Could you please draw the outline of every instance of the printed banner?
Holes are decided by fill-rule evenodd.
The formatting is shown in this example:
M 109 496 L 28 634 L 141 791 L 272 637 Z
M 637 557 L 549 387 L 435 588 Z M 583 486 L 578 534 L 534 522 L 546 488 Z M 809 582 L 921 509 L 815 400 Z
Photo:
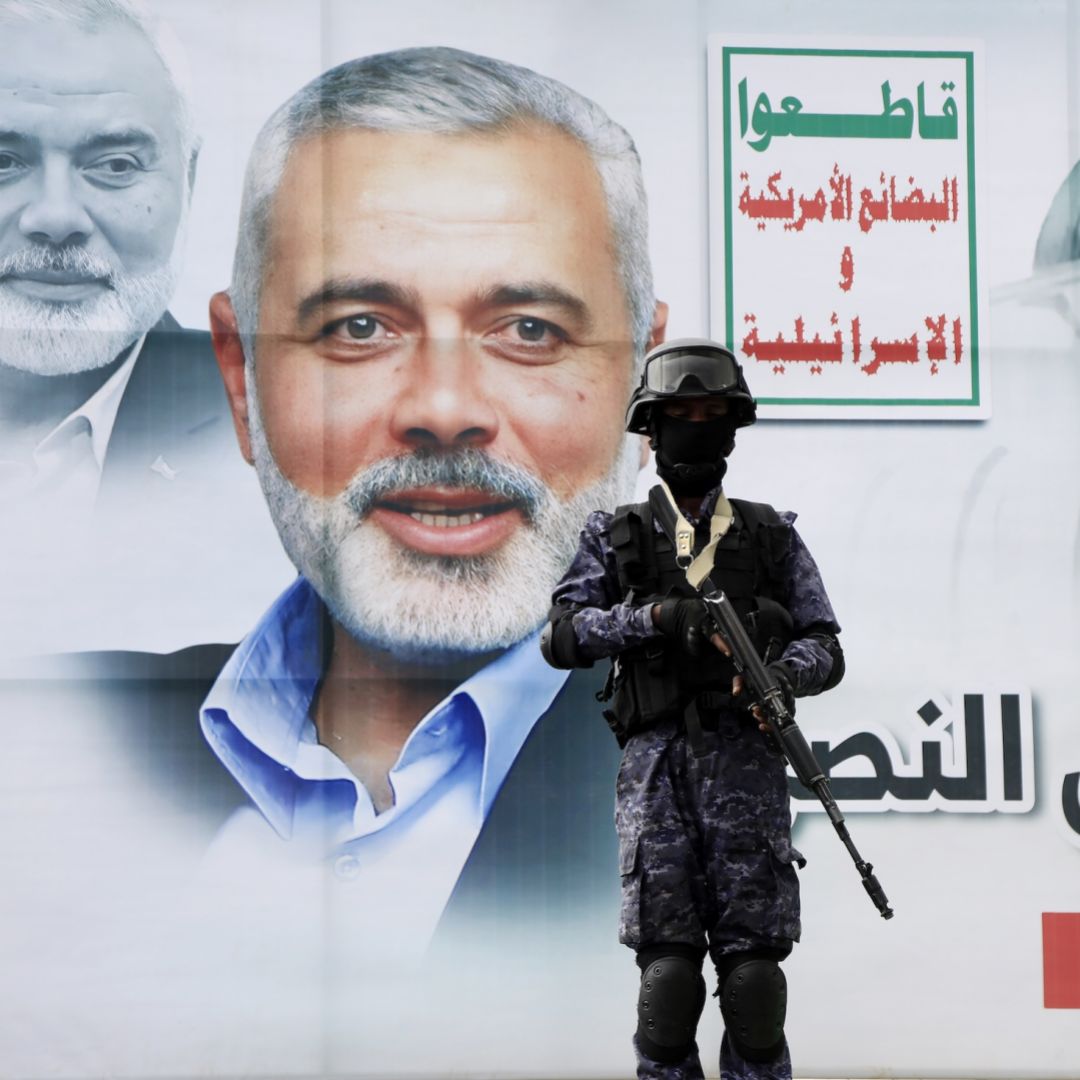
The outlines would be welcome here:
M 791 47 L 791 42 L 768 38 L 741 45 L 717 36 L 710 39 L 711 161 L 710 201 L 715 225 L 713 259 L 713 321 L 747 367 L 765 416 L 800 417 L 982 418 L 989 414 L 985 332 L 981 333 L 976 217 L 978 53 L 969 51 Z
M 652 630 L 645 599 L 615 588 L 595 512 L 642 499 L 657 479 L 648 439 L 625 431 L 626 408 L 650 345 L 710 334 L 732 347 L 764 421 L 737 429 L 722 490 L 786 515 L 752 543 L 758 585 L 794 561 L 784 604 L 815 612 L 786 653 L 795 666 L 821 663 L 820 612 L 827 592 L 847 662 L 840 685 L 796 700 L 797 719 L 897 917 L 879 919 L 819 803 L 791 783 L 792 843 L 800 853 L 801 938 L 785 961 L 793 1075 L 1074 1080 L 1080 1034 L 1080 763 L 1075 670 L 1080 648 L 1080 318 L 1080 169 L 1071 146 L 1077 29 L 1065 6 L 987 5 L 977 16 L 934 0 L 909 0 L 922 40 L 897 38 L 896 7 L 842 4 L 472 0 L 0 0 L 0 867 L 0 1073 L 5 1077 L 514 1077 L 542 1080 L 633 1075 L 640 971 L 618 931 L 644 881 L 641 834 L 620 845 L 613 812 L 623 758 L 603 716 L 608 654 L 573 671 L 546 663 L 539 644 L 556 586 L 571 567 L 602 654 Z M 772 769 L 775 831 L 735 842 L 767 877 L 793 876 L 781 771 L 753 723 L 720 707 L 727 727 L 710 733 Z M 717 1076 L 724 1022 L 711 995 L 696 1034 L 704 1075 Z M 660 744 L 636 771 L 660 784 L 679 766 Z

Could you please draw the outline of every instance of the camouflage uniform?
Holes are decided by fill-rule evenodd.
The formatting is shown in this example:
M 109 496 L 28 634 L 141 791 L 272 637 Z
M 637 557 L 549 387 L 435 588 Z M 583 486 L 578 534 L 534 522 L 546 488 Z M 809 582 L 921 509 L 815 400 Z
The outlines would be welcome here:
M 784 764 L 747 712 L 724 711 L 712 717 L 717 730 L 704 732 L 705 746 L 694 752 L 680 720 L 668 720 L 631 737 L 625 746 L 617 784 L 616 817 L 622 878 L 620 940 L 631 948 L 676 943 L 709 953 L 719 969 L 725 956 L 754 949 L 771 949 L 776 960 L 786 955 L 800 935 L 798 882 L 794 864 L 803 865 L 802 857 L 791 845 L 787 780 Z M 581 656 L 592 659 L 613 655 L 657 635 L 648 608 L 624 604 L 608 529 L 612 516 L 598 511 L 588 518 L 575 559 L 552 598 L 557 607 L 572 610 L 574 633 Z M 781 658 L 789 665 L 797 694 L 813 693 L 823 687 L 833 662 L 818 642 L 799 633 L 814 624 L 840 631 L 813 559 L 793 528 L 791 546 L 782 568 L 786 595 L 782 600 L 794 621 L 794 636 Z M 791 1068 L 786 1044 L 779 1058 L 765 1065 L 747 1062 L 733 1050 L 726 1035 L 720 1052 L 723 1080 L 790 1080 Z M 643 1055 L 635 1041 L 639 1078 L 678 1080 L 703 1077 L 696 1049 L 677 1065 L 660 1064 Z M 703 542 L 719 488 L 706 498 L 697 521 L 699 546 Z M 794 514 L 783 514 L 780 519 L 791 526 Z

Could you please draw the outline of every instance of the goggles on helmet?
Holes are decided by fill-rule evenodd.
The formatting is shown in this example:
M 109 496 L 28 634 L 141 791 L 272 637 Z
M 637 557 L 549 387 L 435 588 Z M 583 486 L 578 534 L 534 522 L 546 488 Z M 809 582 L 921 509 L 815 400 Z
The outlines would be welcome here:
M 645 371 L 644 385 L 647 390 L 659 395 L 673 395 L 679 392 L 683 379 L 693 375 L 706 393 L 719 393 L 739 389 L 738 365 L 728 353 L 718 351 L 675 351 L 662 353 L 649 361 Z

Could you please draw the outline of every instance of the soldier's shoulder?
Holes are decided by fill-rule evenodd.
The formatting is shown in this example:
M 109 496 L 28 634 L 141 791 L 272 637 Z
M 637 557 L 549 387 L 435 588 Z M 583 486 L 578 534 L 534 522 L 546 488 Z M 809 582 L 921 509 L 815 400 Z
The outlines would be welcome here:
M 730 498 L 729 501 L 744 518 L 750 518 L 766 524 L 781 524 L 789 527 L 793 525 L 799 515 L 795 511 L 781 510 L 769 503 L 741 498 Z
M 591 512 L 586 519 L 583 530 L 584 533 L 592 536 L 607 535 L 615 515 L 611 511 L 597 510 Z M 614 513 L 618 513 L 619 507 Z

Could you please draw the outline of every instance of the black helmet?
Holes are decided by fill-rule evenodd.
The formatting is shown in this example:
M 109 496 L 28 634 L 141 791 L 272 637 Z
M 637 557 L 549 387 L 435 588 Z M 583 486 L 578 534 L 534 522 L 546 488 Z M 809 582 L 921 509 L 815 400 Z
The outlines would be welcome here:
M 674 398 L 713 397 L 728 399 L 736 428 L 748 426 L 756 422 L 756 403 L 750 392 L 741 368 L 734 356 L 728 349 L 708 339 L 682 338 L 664 343 L 651 350 L 645 358 L 641 383 L 634 392 L 627 409 L 625 427 L 628 432 L 649 435 L 653 404 Z

